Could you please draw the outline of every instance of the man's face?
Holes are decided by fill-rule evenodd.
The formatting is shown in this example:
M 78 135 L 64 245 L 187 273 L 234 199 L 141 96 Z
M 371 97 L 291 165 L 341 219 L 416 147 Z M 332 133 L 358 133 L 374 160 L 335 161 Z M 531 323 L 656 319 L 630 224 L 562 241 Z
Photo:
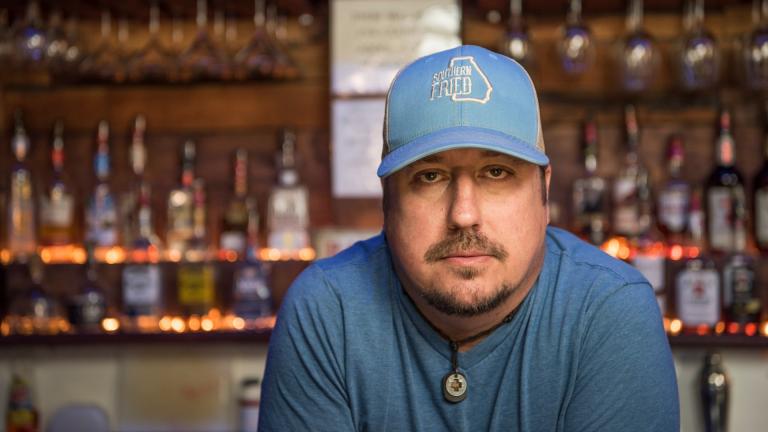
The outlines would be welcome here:
M 429 156 L 402 169 L 385 180 L 385 231 L 400 278 L 410 291 L 419 295 L 439 311 L 450 315 L 471 316 L 489 312 L 499 306 L 522 284 L 534 277 L 541 259 L 548 216 L 547 206 L 542 196 L 542 187 L 548 188 L 550 171 L 547 167 L 543 183 L 539 167 L 507 155 L 480 149 L 455 149 Z

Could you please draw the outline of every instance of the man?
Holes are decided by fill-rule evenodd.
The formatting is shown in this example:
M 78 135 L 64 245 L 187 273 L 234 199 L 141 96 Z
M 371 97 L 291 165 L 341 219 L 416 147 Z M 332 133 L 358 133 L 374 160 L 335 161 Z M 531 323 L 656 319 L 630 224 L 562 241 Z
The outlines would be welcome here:
M 264 383 L 260 427 L 266 431 L 678 431 L 679 417 L 676 380 L 672 358 L 652 289 L 640 273 L 559 229 L 548 228 L 547 196 L 551 173 L 542 138 L 537 96 L 531 80 L 522 67 L 510 59 L 475 46 L 463 46 L 419 59 L 399 72 L 388 93 L 384 127 L 384 156 L 378 171 L 384 189 L 384 233 L 309 267 L 291 286 L 282 306 L 270 345 Z

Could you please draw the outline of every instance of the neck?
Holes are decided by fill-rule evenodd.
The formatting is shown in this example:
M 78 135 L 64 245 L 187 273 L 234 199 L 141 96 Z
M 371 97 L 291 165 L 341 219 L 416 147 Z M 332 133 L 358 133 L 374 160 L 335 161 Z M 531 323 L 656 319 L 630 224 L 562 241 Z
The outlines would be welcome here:
M 514 314 L 517 309 L 526 297 L 535 283 L 543 266 L 545 246 L 542 244 L 531 265 L 523 277 L 516 285 L 511 295 L 498 307 L 486 313 L 473 316 L 465 316 L 449 315 L 433 307 L 421 296 L 401 270 L 396 267 L 396 273 L 401 281 L 405 292 L 425 319 L 441 336 L 451 342 L 459 342 L 458 351 L 465 352 L 481 342 L 497 328 L 505 322 L 508 322 L 507 318 Z

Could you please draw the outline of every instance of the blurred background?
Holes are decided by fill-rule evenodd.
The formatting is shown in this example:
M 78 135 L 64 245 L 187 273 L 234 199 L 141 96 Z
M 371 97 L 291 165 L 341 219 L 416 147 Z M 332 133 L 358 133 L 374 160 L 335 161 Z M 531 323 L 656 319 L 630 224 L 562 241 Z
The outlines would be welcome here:
M 378 165 L 385 94 L 395 71 L 417 57 L 463 43 L 481 45 L 513 57 L 527 68 L 539 92 L 544 136 L 553 169 L 550 203 L 551 224 L 562 227 L 641 269 L 655 289 L 677 365 L 683 430 L 763 431 L 768 421 L 768 318 L 766 306 L 768 272 L 768 0 L 461 0 L 241 0 L 91 1 L 3 0 L 0 4 L 0 388 L 0 431 L 255 431 L 262 375 L 270 332 L 287 286 L 308 264 L 379 232 L 382 220 Z

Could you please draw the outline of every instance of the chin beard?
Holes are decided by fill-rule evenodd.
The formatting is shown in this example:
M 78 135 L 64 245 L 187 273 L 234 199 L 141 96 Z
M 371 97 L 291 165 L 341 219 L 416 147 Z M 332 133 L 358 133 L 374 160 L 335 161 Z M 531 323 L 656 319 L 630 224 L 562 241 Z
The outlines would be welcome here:
M 455 290 L 444 291 L 432 286 L 418 290 L 419 294 L 428 304 L 444 314 L 451 316 L 472 317 L 484 314 L 492 311 L 502 305 L 515 292 L 517 287 L 511 284 L 504 282 L 491 294 L 484 298 L 475 298 L 473 302 L 469 304 L 457 301 L 455 296 L 452 293 L 456 290 L 463 289 L 457 286 Z M 479 273 L 474 269 L 469 267 L 463 269 L 455 270 L 464 280 L 471 280 Z

